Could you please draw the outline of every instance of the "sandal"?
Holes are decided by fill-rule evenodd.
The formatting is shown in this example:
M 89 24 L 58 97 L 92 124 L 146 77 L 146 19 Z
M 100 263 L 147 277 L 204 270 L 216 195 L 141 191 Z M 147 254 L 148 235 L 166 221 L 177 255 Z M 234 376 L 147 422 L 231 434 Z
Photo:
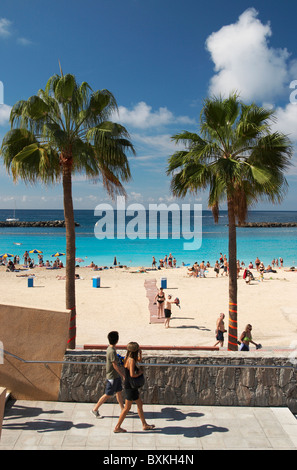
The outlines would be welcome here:
M 115 428 L 113 432 L 116 433 L 126 433 L 127 431 L 125 429 L 121 428 L 117 428 L 116 430 Z
M 143 430 L 153 430 L 155 427 L 155 425 L 147 425 L 149 424 L 145 425 L 145 427 L 143 427 Z

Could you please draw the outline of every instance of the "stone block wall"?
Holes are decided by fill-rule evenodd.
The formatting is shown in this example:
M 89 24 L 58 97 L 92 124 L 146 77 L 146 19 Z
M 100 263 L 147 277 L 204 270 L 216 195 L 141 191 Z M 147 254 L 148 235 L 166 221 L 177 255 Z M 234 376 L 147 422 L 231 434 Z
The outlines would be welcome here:
M 291 363 L 284 357 L 272 358 L 248 355 L 244 356 L 236 354 L 231 356 L 180 356 L 161 354 L 157 355 L 147 355 L 143 358 L 146 381 L 145 385 L 141 390 L 141 396 L 144 402 L 148 404 L 223 406 L 231 406 L 288 407 L 293 413 L 297 413 L 297 370 L 293 368 L 265 368 L 265 366 L 287 366 Z M 87 402 L 96 402 L 104 392 L 105 384 L 105 353 L 92 351 L 78 353 L 73 351 L 66 354 L 65 359 L 78 364 L 67 364 L 63 366 L 61 378 L 59 400 L 64 401 Z M 250 365 L 255 367 L 241 369 L 239 365 Z M 203 367 L 188 367 L 192 365 L 203 365 Z M 88 361 L 95 364 L 80 364 Z M 227 364 L 234 366 L 229 368 Z

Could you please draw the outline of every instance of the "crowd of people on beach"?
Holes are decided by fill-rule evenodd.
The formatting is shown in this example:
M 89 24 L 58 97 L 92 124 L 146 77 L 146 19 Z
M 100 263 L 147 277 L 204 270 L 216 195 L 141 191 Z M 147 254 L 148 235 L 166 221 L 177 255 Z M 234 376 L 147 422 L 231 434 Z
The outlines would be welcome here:
M 38 253 L 38 260 L 36 264 L 35 261 L 28 251 L 25 251 L 22 257 L 23 261 L 21 260 L 19 255 L 11 255 L 7 254 L 0 257 L 0 265 L 6 266 L 8 271 L 14 271 L 16 267 L 21 265 L 27 268 L 41 267 L 57 269 L 65 267 L 63 263 L 58 257 L 53 261 L 48 260 L 44 261 L 42 252 Z M 205 278 L 209 270 L 213 268 L 216 275 L 216 277 L 229 275 L 229 264 L 226 256 L 221 253 L 218 259 L 215 262 L 213 267 L 209 261 L 205 262 L 204 260 L 199 263 L 196 260 L 193 265 L 181 263 L 182 267 L 188 267 L 188 275 L 191 277 L 198 277 Z M 275 273 L 277 268 L 282 268 L 284 262 L 282 257 L 275 258 L 265 267 L 258 257 L 256 257 L 255 262 L 250 261 L 247 268 L 244 261 L 237 261 L 237 271 L 238 277 L 241 270 L 249 269 L 248 270 L 254 269 L 261 274 L 262 273 Z M 173 268 L 177 267 L 177 259 L 171 253 L 159 259 L 159 264 L 157 265 L 156 257 L 152 256 L 152 269 Z M 99 266 L 92 261 L 88 265 L 84 267 L 93 269 L 95 271 L 114 268 L 126 268 L 128 267 L 117 262 L 116 257 L 114 257 L 114 261 L 112 266 Z M 83 260 L 79 259 L 81 263 Z
M 165 268 L 172 268 L 172 267 L 176 268 L 177 264 L 177 261 L 175 257 L 173 257 L 171 253 L 169 255 L 165 255 L 163 258 L 159 259 L 159 265 L 158 269 Z M 152 268 L 157 269 L 157 264 L 155 256 L 153 256 L 152 259 Z
M 283 258 L 274 258 L 271 263 L 271 265 L 269 264 L 265 267 L 263 261 L 262 263 L 258 257 L 256 257 L 255 266 L 251 260 L 249 263 L 247 268 L 244 261 L 237 260 L 237 278 L 241 277 L 240 276 L 240 272 L 243 271 L 243 279 L 245 279 L 247 283 L 254 279 L 253 273 L 250 270 L 255 269 L 259 274 L 260 280 L 263 281 L 264 279 L 264 273 L 275 273 L 278 271 L 274 268 L 283 268 Z M 188 268 L 188 273 L 187 273 L 189 277 L 204 278 L 207 276 L 206 275 L 212 267 L 209 261 L 205 262 L 204 259 L 201 263 L 195 262 L 192 266 Z M 213 268 L 215 273 L 216 277 L 229 275 L 229 264 L 227 258 L 227 256 L 220 253 L 220 257 L 215 263 Z
M 42 267 L 54 269 L 59 269 L 64 267 L 63 263 L 58 257 L 53 261 L 46 260 L 44 263 L 44 261 L 42 253 L 38 253 L 38 262 L 36 265 L 34 258 L 31 257 L 28 251 L 25 251 L 23 257 L 23 263 L 21 260 L 19 255 L 11 256 L 4 256 L 0 258 L 0 264 L 6 266 L 7 271 L 16 271 L 20 264 L 24 268 L 32 269 L 35 267 Z

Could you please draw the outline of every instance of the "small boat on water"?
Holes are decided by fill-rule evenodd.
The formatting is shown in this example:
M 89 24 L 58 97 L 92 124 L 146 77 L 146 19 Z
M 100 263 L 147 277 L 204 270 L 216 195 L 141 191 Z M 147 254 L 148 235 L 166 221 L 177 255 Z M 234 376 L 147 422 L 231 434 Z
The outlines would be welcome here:
M 14 209 L 13 213 L 13 217 L 9 218 L 6 219 L 7 222 L 15 222 L 19 221 L 19 219 L 15 217 L 15 214 L 16 210 Z

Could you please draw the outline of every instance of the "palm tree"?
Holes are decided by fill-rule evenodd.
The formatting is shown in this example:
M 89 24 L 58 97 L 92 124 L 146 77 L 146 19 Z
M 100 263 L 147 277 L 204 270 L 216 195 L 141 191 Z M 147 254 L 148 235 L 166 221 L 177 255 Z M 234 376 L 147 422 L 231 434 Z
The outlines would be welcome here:
M 229 317 L 228 350 L 237 350 L 237 270 L 236 225 L 243 223 L 246 218 L 248 207 L 264 198 L 273 203 L 279 203 L 284 196 L 287 183 L 284 173 L 289 166 L 292 153 L 291 143 L 286 136 L 278 132 L 272 132 L 271 125 L 275 119 L 273 111 L 265 109 L 254 104 L 248 105 L 241 103 L 237 94 L 232 94 L 227 98 L 215 97 L 210 99 L 206 99 L 200 116 L 200 135 L 192 132 L 185 131 L 172 137 L 173 142 L 185 144 L 186 148 L 173 154 L 169 159 L 168 163 L 167 174 L 172 175 L 171 190 L 175 196 L 184 197 L 188 192 L 194 194 L 209 187 L 208 205 L 212 210 L 215 222 L 218 222 L 220 203 L 227 201 L 229 233 Z
M 127 131 L 124 127 L 109 120 L 117 108 L 116 100 L 108 90 L 93 91 L 86 81 L 78 85 L 74 75 L 69 74 L 63 75 L 62 70 L 60 75 L 56 74 L 49 79 L 44 90 L 39 90 L 37 94 L 26 100 L 19 101 L 13 106 L 10 117 L 11 129 L 5 136 L 2 143 L 1 152 L 7 171 L 12 173 L 14 181 L 21 179 L 28 183 L 40 182 L 48 184 L 62 181 L 65 224 L 66 228 L 66 308 L 71 311 L 68 345 L 69 349 L 75 347 L 76 328 L 75 281 L 75 226 L 72 193 L 72 174 L 83 173 L 92 180 L 102 179 L 105 188 L 111 196 L 126 194 L 122 182 L 128 181 L 131 176 L 126 152 L 134 150 Z

